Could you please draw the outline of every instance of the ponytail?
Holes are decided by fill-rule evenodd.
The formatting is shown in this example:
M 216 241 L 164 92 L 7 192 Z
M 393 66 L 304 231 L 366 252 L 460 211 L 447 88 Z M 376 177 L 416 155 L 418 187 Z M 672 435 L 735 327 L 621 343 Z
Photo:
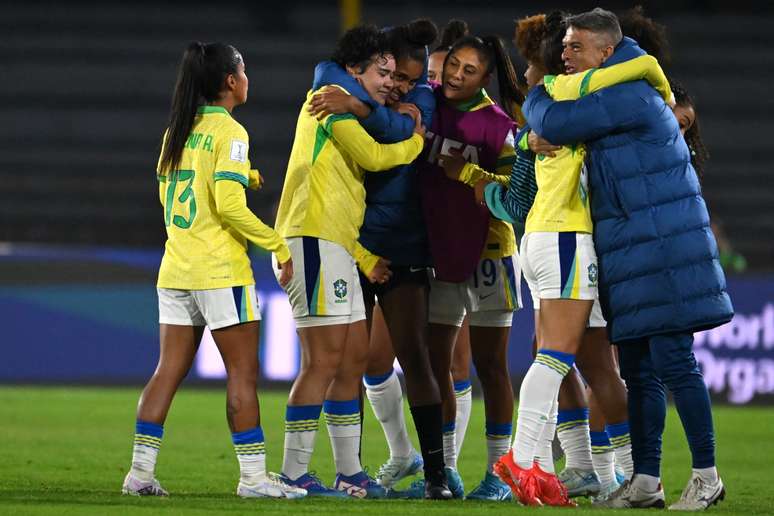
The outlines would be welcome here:
M 468 25 L 465 21 L 457 19 L 452 19 L 447 24 L 443 30 L 441 36 L 441 40 L 439 46 L 434 49 L 432 53 L 442 51 L 447 52 L 454 44 L 458 40 L 468 35 L 469 31 Z
M 518 82 L 517 75 L 512 62 L 500 38 L 496 36 L 485 36 L 480 39 L 491 49 L 494 60 L 494 67 L 497 73 L 498 85 L 501 103 L 506 112 L 513 118 L 518 118 L 521 111 L 521 106 L 525 99 L 524 95 L 519 87 Z M 491 63 L 489 68 L 492 69 Z
M 159 171 L 166 172 L 176 170 L 179 166 L 185 144 L 192 129 L 199 106 L 215 101 L 219 98 L 227 75 L 236 73 L 238 64 L 242 62 L 242 57 L 234 47 L 220 43 L 203 43 L 195 40 L 187 46 L 179 66 L 162 154 L 159 165 Z

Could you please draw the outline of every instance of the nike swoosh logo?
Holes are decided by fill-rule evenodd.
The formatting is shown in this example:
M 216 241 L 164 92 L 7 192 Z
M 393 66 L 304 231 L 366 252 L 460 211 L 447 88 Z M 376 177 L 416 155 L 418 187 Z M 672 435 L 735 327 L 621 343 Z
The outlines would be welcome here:
M 702 497 L 698 499 L 699 501 L 704 502 L 708 505 L 713 502 L 716 498 L 720 496 L 720 492 L 721 492 L 723 488 L 722 486 L 718 486 L 714 493 L 708 496 Z
M 494 295 L 496 293 L 489 293 L 491 294 L 483 295 L 479 295 L 479 301 L 484 300 Z
M 413 267 L 409 267 L 409 272 L 412 272 L 410 273 L 425 271 L 426 269 L 426 267 L 417 267 L 419 268 Z

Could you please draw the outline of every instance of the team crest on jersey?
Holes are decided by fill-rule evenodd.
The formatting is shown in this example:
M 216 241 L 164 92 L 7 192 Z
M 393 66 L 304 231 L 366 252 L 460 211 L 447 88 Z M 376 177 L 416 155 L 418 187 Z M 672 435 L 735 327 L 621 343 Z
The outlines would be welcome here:
M 590 286 L 594 286 L 597 284 L 598 276 L 598 269 L 596 264 L 594 263 L 593 263 L 588 266 L 588 277 L 590 285 Z
M 347 295 L 347 282 L 342 279 L 338 279 L 333 283 L 334 289 L 334 294 L 339 299 L 335 302 L 343 302 L 343 300 Z
M 237 140 L 232 140 L 231 145 L 230 156 L 230 160 L 242 163 L 245 163 L 247 156 L 247 143 Z

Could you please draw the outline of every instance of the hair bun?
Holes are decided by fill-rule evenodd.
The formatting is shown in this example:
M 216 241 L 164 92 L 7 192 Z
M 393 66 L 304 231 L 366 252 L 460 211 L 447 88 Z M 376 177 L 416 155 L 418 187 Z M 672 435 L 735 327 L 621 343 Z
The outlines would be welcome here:
M 450 47 L 459 39 L 469 34 L 469 29 L 467 24 L 465 21 L 457 19 L 452 19 L 447 24 L 442 32 L 440 46 L 445 47 Z
M 413 44 L 420 46 L 426 46 L 432 44 L 438 36 L 438 30 L 436 26 L 431 20 L 424 18 L 411 21 L 411 22 L 406 25 L 406 39 Z
M 555 10 L 546 15 L 545 22 L 546 30 L 549 34 L 557 32 L 566 29 L 566 14 L 561 11 Z

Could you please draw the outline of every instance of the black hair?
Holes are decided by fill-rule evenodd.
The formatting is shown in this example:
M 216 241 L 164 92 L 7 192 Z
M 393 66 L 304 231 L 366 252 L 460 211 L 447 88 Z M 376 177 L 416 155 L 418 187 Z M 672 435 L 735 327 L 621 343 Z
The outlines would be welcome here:
M 568 26 L 598 34 L 607 38 L 606 43 L 614 47 L 621 41 L 623 37 L 620 25 L 617 16 L 613 13 L 598 7 L 590 11 L 570 16 L 567 20 Z
M 502 108 L 511 116 L 518 111 L 524 100 L 524 95 L 519 86 L 517 76 L 511 60 L 500 37 L 490 35 L 481 37 L 473 36 L 466 36 L 456 41 L 449 50 L 446 60 L 457 51 L 463 48 L 471 48 L 476 50 L 482 62 L 487 63 L 486 74 L 490 74 L 495 71 L 497 72 L 498 86 Z
M 238 66 L 242 61 L 242 56 L 234 46 L 218 43 L 203 43 L 196 40 L 188 45 L 183 55 L 179 68 L 173 96 L 166 137 L 160 161 L 160 171 L 172 171 L 178 168 L 184 147 L 190 133 L 199 106 L 218 100 L 227 76 L 236 73 Z
M 362 73 L 371 63 L 374 56 L 382 55 L 390 52 L 387 34 L 371 24 L 363 24 L 348 30 L 338 41 L 331 59 L 343 68 L 350 67 L 357 68 Z
M 427 58 L 427 46 L 433 43 L 439 34 L 436 25 L 430 20 L 422 18 L 412 21 L 405 25 L 394 27 L 387 31 L 391 50 L 396 61 L 408 58 L 412 60 L 420 62 L 424 64 Z
M 469 35 L 469 29 L 467 24 L 465 21 L 457 19 L 451 19 L 444 28 L 441 35 L 441 40 L 439 44 L 432 52 L 433 53 L 442 51 L 447 52 L 457 40 Z
M 684 138 L 691 154 L 691 161 L 700 179 L 704 173 L 704 167 L 710 156 L 709 152 L 703 141 L 696 104 L 693 98 L 681 83 L 671 78 L 669 78 L 670 86 L 675 97 L 676 104 L 680 106 L 693 107 L 695 115 L 694 123 L 685 133 Z
M 645 15 L 642 5 L 637 6 L 621 13 L 619 16 L 619 22 L 623 34 L 636 40 L 641 48 L 657 59 L 662 66 L 670 65 L 671 59 L 668 40 L 665 26 L 656 22 Z
M 562 58 L 563 48 L 563 39 L 565 35 L 567 26 L 567 14 L 560 11 L 553 11 L 545 17 L 545 32 L 540 43 L 540 55 L 542 63 L 547 73 L 553 75 L 558 75 L 564 73 L 564 63 Z

